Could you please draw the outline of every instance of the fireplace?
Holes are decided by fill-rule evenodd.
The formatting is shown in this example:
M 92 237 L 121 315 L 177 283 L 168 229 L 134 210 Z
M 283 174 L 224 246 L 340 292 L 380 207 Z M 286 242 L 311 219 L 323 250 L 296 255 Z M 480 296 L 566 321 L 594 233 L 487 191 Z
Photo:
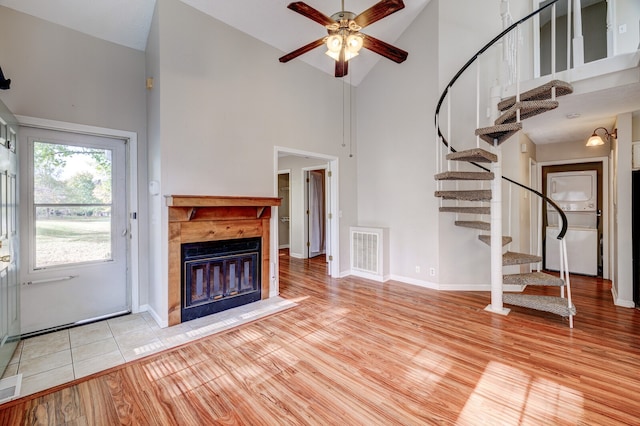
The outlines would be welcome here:
M 244 238 L 239 239 L 203 242 L 182 244 L 182 295 L 181 318 L 182 322 L 190 320 L 260 300 L 261 296 L 260 275 L 261 238 Z
M 171 195 L 166 197 L 168 213 L 168 325 L 170 326 L 202 316 L 269 297 L 270 273 L 270 231 L 271 207 L 280 205 L 280 198 L 252 197 Z M 190 283 L 185 285 L 188 276 Z

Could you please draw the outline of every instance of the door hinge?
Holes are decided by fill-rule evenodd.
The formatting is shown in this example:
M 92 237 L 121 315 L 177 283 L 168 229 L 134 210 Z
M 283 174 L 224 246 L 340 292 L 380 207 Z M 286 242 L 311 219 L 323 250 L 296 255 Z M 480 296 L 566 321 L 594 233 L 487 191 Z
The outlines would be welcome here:
M 327 174 L 328 177 L 332 177 L 332 172 L 330 171 L 328 171 Z
M 307 247 L 310 247 L 310 242 L 308 242 L 306 243 Z
M 333 257 L 331 254 L 329 257 L 329 261 L 333 261 Z
M 310 214 L 310 210 L 306 210 L 306 214 L 309 215 Z
M 308 178 L 306 178 L 306 182 L 309 183 L 310 181 L 310 179 Z
M 332 219 L 332 213 L 329 213 L 328 215 L 328 219 Z

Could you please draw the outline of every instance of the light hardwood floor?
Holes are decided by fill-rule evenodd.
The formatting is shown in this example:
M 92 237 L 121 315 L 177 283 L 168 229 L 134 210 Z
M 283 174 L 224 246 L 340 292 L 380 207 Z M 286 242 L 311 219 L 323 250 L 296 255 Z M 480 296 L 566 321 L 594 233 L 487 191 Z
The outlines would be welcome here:
M 123 424 L 186 425 L 230 424 L 267 425 L 411 425 L 434 424 L 457 425 L 575 425 L 639 424 L 640 418 L 640 310 L 614 307 L 608 281 L 573 276 L 574 300 L 578 310 L 573 330 L 564 319 L 515 307 L 507 317 L 485 312 L 489 293 L 438 292 L 391 281 L 383 284 L 355 278 L 329 279 L 323 262 L 281 258 L 281 296 L 299 303 L 296 307 L 253 323 L 80 380 L 69 385 L 0 406 L 0 425 L 36 424 L 103 425 Z

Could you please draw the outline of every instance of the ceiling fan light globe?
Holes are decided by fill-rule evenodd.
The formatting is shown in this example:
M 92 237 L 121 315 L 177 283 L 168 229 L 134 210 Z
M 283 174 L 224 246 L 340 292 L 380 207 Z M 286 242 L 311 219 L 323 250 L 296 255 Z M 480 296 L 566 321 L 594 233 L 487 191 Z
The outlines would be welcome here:
M 342 47 L 343 43 L 342 37 L 339 35 L 334 34 L 328 37 L 326 43 L 327 47 L 330 52 L 334 52 L 339 53 Z
M 356 56 L 360 50 L 363 46 L 363 39 L 362 34 L 356 33 L 354 34 L 350 34 L 347 38 L 346 43 L 346 47 L 347 51 L 355 54 Z

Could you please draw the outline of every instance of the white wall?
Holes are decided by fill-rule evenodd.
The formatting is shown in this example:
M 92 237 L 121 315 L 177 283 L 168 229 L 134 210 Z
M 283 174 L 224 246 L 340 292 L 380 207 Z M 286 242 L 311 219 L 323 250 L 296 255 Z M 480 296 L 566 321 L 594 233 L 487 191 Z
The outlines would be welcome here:
M 276 59 L 283 53 L 176 0 L 158 0 L 153 24 L 158 30 L 149 43 L 158 54 L 155 90 L 159 90 L 158 137 L 151 140 L 159 148 L 152 151 L 151 166 L 151 175 L 160 182 L 162 194 L 275 196 L 273 152 L 275 145 L 338 157 L 340 166 L 339 204 L 343 214 L 341 219 L 340 264 L 348 268 L 348 227 L 355 222 L 355 161 L 349 161 L 347 150 L 340 146 L 342 138 L 342 82 L 299 61 L 282 64 Z M 161 253 L 153 253 L 152 276 L 160 278 L 153 281 L 150 303 L 161 319 L 166 319 L 166 307 L 162 304 L 167 294 L 167 209 L 162 205 L 159 223 L 152 224 L 152 233 L 160 236 L 162 249 Z M 272 259 L 277 259 L 277 254 L 272 253 Z
M 139 299 L 141 304 L 147 303 L 148 278 L 147 273 L 148 232 L 146 218 L 148 214 L 146 200 L 146 114 L 144 81 L 145 57 L 143 52 L 107 42 L 13 10 L 0 6 L 0 64 L 6 77 L 12 79 L 11 90 L 0 91 L 0 98 L 14 114 L 23 116 L 132 132 L 137 133 L 138 147 L 138 193 L 142 195 L 138 201 L 139 233 Z
M 502 29 L 498 2 L 469 2 L 461 0 L 432 0 L 395 44 L 410 53 L 406 63 L 397 65 L 382 59 L 358 87 L 357 107 L 358 111 L 358 208 L 360 225 L 388 227 L 390 236 L 391 278 L 444 289 L 478 288 L 489 284 L 489 248 L 477 239 L 477 233 L 454 226 L 455 215 L 438 213 L 439 200 L 434 197 L 436 186 L 433 176 L 436 172 L 434 111 L 442 89 L 471 56 Z M 474 139 L 475 118 L 458 117 L 454 128 L 456 141 Z M 465 89 L 472 83 L 465 79 L 457 85 L 454 102 L 475 103 L 474 89 L 468 94 Z M 429 275 L 432 267 L 436 276 Z
M 499 1 L 485 2 L 467 2 L 463 0 L 441 0 L 439 8 L 439 29 L 438 34 L 439 52 L 438 59 L 440 92 L 459 69 L 481 48 L 502 30 Z M 438 229 L 440 242 L 440 288 L 461 289 L 489 288 L 490 278 L 490 248 L 477 239 L 479 232 L 455 226 L 455 214 L 442 212 Z M 452 110 L 457 113 L 452 118 L 452 144 L 457 149 L 470 148 L 469 144 L 475 144 L 474 130 L 476 121 L 475 108 L 463 107 L 467 105 L 476 105 L 475 68 L 473 64 L 453 88 Z M 480 61 L 489 65 L 481 67 L 481 78 L 486 81 L 486 70 L 498 66 L 492 51 Z M 486 106 L 482 100 L 487 98 L 488 93 L 481 92 L 481 111 Z M 466 111 L 465 115 L 459 114 L 461 110 Z M 481 121 L 481 126 L 490 124 Z M 488 183 L 485 189 L 489 189 Z
M 148 191 L 143 192 L 148 198 L 149 212 L 148 221 L 150 230 L 149 237 L 149 258 L 155 260 L 149 263 L 149 282 L 154 284 L 149 286 L 149 297 L 147 303 L 147 308 L 161 325 L 165 325 L 166 319 L 163 315 L 168 309 L 168 300 L 166 291 L 159 290 L 159 284 L 165 282 L 168 269 L 157 264 L 157 259 L 161 259 L 163 254 L 163 247 L 167 238 L 166 226 L 162 222 L 163 218 L 162 213 L 166 202 L 159 189 L 162 185 L 162 170 L 161 131 L 162 77 L 160 63 L 160 35 L 158 11 L 156 6 L 150 29 L 146 49 L 146 76 L 153 79 L 153 88 L 147 91 L 147 110 L 148 144 L 147 160 L 148 164 L 148 183 L 153 182 L 157 183 L 158 189 L 152 194 Z
M 608 157 L 611 146 L 606 140 L 604 145 L 592 147 L 586 147 L 586 140 L 578 140 L 559 143 L 547 144 L 538 144 L 536 150 L 538 162 L 544 162 L 562 160 L 571 160 L 591 158 L 602 157 Z
M 635 141 L 640 141 L 640 111 L 634 111 L 632 115 L 632 140 Z
M 640 2 L 637 0 L 615 0 L 615 10 L 613 26 L 613 31 L 616 42 L 615 45 L 615 54 L 622 54 L 636 51 L 640 46 Z M 619 29 L 621 25 L 626 25 L 626 33 L 620 33 Z
M 616 177 L 616 184 L 613 189 L 613 211 L 611 216 L 613 221 L 614 254 L 612 291 L 616 305 L 634 307 L 633 297 L 632 254 L 632 172 L 631 154 L 632 118 L 632 113 L 625 113 L 617 116 L 616 126 L 618 130 L 618 138 L 614 142 L 613 154 L 614 158 L 614 173 Z
M 429 267 L 438 268 L 438 224 L 437 199 L 432 195 L 435 188 L 433 178 L 435 161 L 432 156 L 434 141 L 433 112 L 437 98 L 438 58 L 438 1 L 431 1 L 395 45 L 409 52 L 408 60 L 399 65 L 382 58 L 358 87 L 357 95 L 358 175 L 358 226 L 389 227 L 390 249 L 390 275 L 408 281 L 435 282 L 438 278 L 429 276 Z M 420 272 L 416 272 L 416 266 L 420 266 Z

